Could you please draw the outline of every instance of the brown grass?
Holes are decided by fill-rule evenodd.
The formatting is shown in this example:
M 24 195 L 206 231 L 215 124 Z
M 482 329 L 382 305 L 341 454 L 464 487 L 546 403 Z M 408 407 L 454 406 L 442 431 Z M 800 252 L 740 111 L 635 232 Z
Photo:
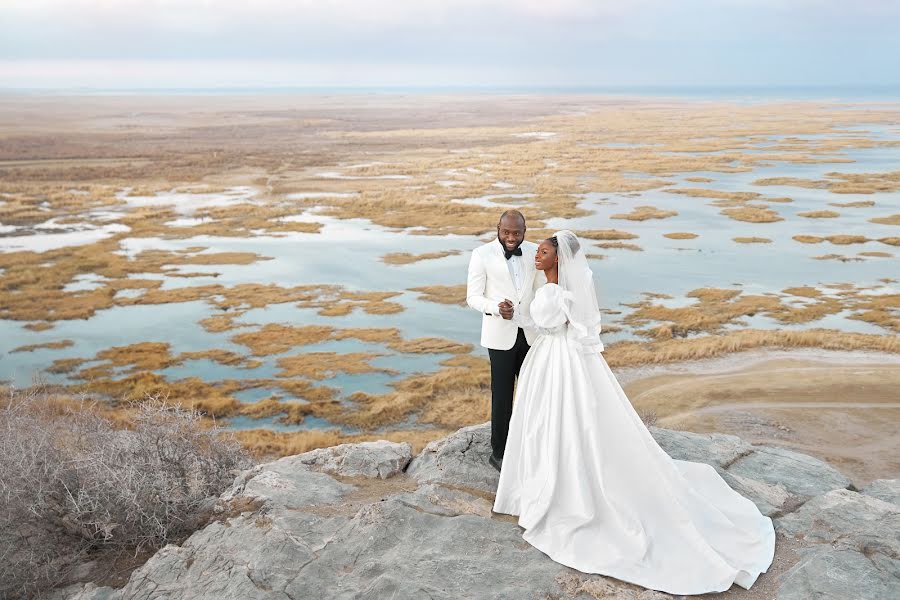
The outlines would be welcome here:
M 853 201 L 842 203 L 833 202 L 828 204 L 837 207 L 849 207 L 856 208 L 867 207 L 871 207 L 875 205 L 875 202 L 871 200 L 864 200 L 860 201 Z
M 827 179 L 815 180 L 791 177 L 764 178 L 754 181 L 754 185 L 783 185 L 816 189 L 826 189 L 833 193 L 846 194 L 867 194 L 891 192 L 900 190 L 900 171 L 882 173 L 855 173 L 851 174 L 836 172 L 826 173 Z
M 420 299 L 431 302 L 446 304 L 454 304 L 462 306 L 466 306 L 466 295 L 467 289 L 464 283 L 459 285 L 439 285 L 425 286 L 410 288 L 411 291 L 415 291 L 421 294 Z
M 781 331 L 749 329 L 720 335 L 701 337 L 688 340 L 664 340 L 646 344 L 634 342 L 620 342 L 607 346 L 603 356 L 611 367 L 647 364 L 657 364 L 706 358 L 763 347 L 776 348 L 818 348 L 834 350 L 866 350 L 893 353 L 900 353 L 900 337 L 841 332 L 832 330 L 816 329 L 801 331 Z
M 885 244 L 895 246 L 900 246 L 900 237 L 886 237 L 884 238 L 879 238 L 878 241 Z
M 243 326 L 234 323 L 234 320 L 244 314 L 247 310 L 240 310 L 226 313 L 225 314 L 215 315 L 202 319 L 199 323 L 207 332 L 214 333 L 219 333 L 236 329 Z
M 831 254 L 820 255 L 812 257 L 813 259 L 818 260 L 835 260 L 843 262 L 860 262 L 866 259 L 863 258 L 847 256 L 838 254 L 830 253 Z
M 889 216 L 884 217 L 880 217 L 869 219 L 869 222 L 877 224 L 890 225 L 900 225 L 900 214 L 894 214 Z
M 869 238 L 858 235 L 831 235 L 824 238 L 831 243 L 837 245 L 848 245 L 868 242 Z
M 810 211 L 797 213 L 797 215 L 802 217 L 809 218 L 835 218 L 840 216 L 840 213 L 834 211 L 826 210 L 819 210 L 817 211 Z
M 761 237 L 735 237 L 731 239 L 738 243 L 750 244 L 751 243 L 772 243 L 772 239 Z
M 636 221 L 642 221 L 652 219 L 664 219 L 678 215 L 677 211 L 670 211 L 662 210 L 652 206 L 637 206 L 629 213 L 619 213 L 611 215 L 610 219 L 620 219 Z
M 408 353 L 436 353 L 467 354 L 471 352 L 474 347 L 470 344 L 463 344 L 440 338 L 430 338 L 425 337 L 408 340 L 396 341 L 389 343 L 390 348 L 399 352 Z
M 443 258 L 449 256 L 459 255 L 461 252 L 458 250 L 452 250 L 448 251 L 427 253 L 416 255 L 404 252 L 400 253 L 391 253 L 383 256 L 382 261 L 388 264 L 403 265 L 417 262 L 425 260 L 431 260 Z
M 668 193 L 684 195 L 692 197 L 705 198 L 743 202 L 758 199 L 762 194 L 755 192 L 733 192 L 701 188 L 675 188 L 663 190 Z
M 230 337 L 231 341 L 248 347 L 254 356 L 265 356 L 287 352 L 296 346 L 316 344 L 331 338 L 334 331 L 333 327 L 312 325 L 301 327 L 288 326 L 277 324 L 268 324 L 256 331 L 240 333 Z
M 333 377 L 339 373 L 356 374 L 381 372 L 382 373 L 395 373 L 390 369 L 375 367 L 370 364 L 371 360 L 382 355 L 374 353 L 354 353 L 338 354 L 334 352 L 314 352 L 288 357 L 279 358 L 277 364 L 281 370 L 277 376 L 287 378 L 298 377 L 319 380 Z
M 727 208 L 721 211 L 722 214 L 732 219 L 745 222 L 758 223 L 767 223 L 780 221 L 784 220 L 777 212 L 767 208 L 754 206 L 742 206 L 744 207 Z
M 621 242 L 601 242 L 596 244 L 597 248 L 610 249 L 625 249 L 635 251 L 643 251 L 643 248 L 638 245 L 629 243 Z
M 693 176 L 689 177 L 686 177 L 685 180 L 694 183 L 710 183 L 714 181 L 712 178 L 701 176 Z
M 356 405 L 353 411 L 340 417 L 341 422 L 358 427 L 369 428 L 403 421 L 414 413 L 419 413 L 418 422 L 452 428 L 486 420 L 490 413 L 490 377 L 489 364 L 487 360 L 463 355 L 444 361 L 445 368 L 435 373 L 413 376 L 394 384 L 395 392 L 377 396 L 357 394 L 352 397 Z
M 863 252 L 859 252 L 858 255 L 868 257 L 876 257 L 889 258 L 893 256 L 893 254 L 888 252 L 876 251 L 867 251 Z
M 796 241 L 807 244 L 816 244 L 824 242 L 825 238 L 820 236 L 804 235 L 796 235 L 791 237 Z
M 698 237 L 698 234 L 687 232 L 674 232 L 670 233 L 663 234 L 664 237 L 671 239 L 694 239 Z
M 11 353 L 20 352 L 31 352 L 40 349 L 62 349 L 74 345 L 74 341 L 68 339 L 63 340 L 20 346 L 10 351 Z
M 637 235 L 628 232 L 612 229 L 600 230 L 580 231 L 576 233 L 579 238 L 595 240 L 623 240 L 634 239 L 638 237 Z
M 817 320 L 828 314 L 836 314 L 848 308 L 853 309 L 858 307 L 858 299 L 852 289 L 844 299 L 825 296 L 813 288 L 801 287 L 788 288 L 782 293 L 792 296 L 804 296 L 814 301 L 800 306 L 783 303 L 781 298 L 776 295 L 745 295 L 739 290 L 711 288 L 703 288 L 691 291 L 686 296 L 699 299 L 695 304 L 674 308 L 653 304 L 652 298 L 628 305 L 634 309 L 632 313 L 621 320 L 632 327 L 646 327 L 635 331 L 640 335 L 654 339 L 682 338 L 701 333 L 721 333 L 723 326 L 743 324 L 740 318 L 760 314 L 782 323 L 805 323 Z
M 338 330 L 333 335 L 334 339 L 343 339 L 354 338 L 364 342 L 377 343 L 384 343 L 393 342 L 402 339 L 398 328 L 349 328 Z

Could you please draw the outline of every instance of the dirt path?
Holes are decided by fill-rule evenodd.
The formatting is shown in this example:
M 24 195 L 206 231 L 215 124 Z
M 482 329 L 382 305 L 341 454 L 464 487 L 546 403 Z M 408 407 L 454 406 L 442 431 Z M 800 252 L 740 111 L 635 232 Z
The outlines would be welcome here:
M 858 487 L 874 479 L 900 477 L 900 357 L 862 353 L 822 352 L 756 352 L 731 356 L 726 359 L 624 372 L 619 379 L 637 410 L 656 412 L 658 426 L 695 431 L 733 433 L 753 442 L 792 448 L 826 460 L 847 474 Z

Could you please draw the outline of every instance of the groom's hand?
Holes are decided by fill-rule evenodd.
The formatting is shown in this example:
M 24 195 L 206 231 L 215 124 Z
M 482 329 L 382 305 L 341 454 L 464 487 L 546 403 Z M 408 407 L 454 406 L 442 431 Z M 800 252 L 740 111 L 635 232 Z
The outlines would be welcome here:
M 511 320 L 513 316 L 514 311 L 514 307 L 512 302 L 508 299 L 504 299 L 498 306 L 500 313 L 503 318 L 507 320 Z

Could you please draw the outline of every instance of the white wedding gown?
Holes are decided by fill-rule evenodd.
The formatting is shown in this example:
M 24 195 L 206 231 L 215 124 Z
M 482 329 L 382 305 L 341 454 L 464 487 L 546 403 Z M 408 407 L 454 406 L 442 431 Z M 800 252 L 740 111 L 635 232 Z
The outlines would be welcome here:
M 538 289 L 530 308 L 535 326 L 556 329 L 539 337 L 527 355 L 521 372 L 493 511 L 519 516 L 518 524 L 525 529 L 523 538 L 555 561 L 584 572 L 600 574 L 672 594 L 685 595 L 727 590 L 734 583 L 748 589 L 773 560 L 775 536 L 772 522 L 750 501 L 731 489 L 710 465 L 673 459 L 661 449 L 636 413 L 601 354 L 584 354 L 567 335 L 566 316 L 563 312 L 566 292 L 552 282 Z

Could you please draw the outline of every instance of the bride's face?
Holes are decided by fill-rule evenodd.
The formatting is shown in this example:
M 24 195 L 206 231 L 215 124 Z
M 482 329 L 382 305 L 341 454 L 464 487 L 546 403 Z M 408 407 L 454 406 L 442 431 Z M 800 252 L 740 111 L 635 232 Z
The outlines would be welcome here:
M 558 263 L 557 250 L 549 240 L 544 240 L 539 246 L 535 258 L 535 268 L 538 270 L 545 271 L 552 268 Z

